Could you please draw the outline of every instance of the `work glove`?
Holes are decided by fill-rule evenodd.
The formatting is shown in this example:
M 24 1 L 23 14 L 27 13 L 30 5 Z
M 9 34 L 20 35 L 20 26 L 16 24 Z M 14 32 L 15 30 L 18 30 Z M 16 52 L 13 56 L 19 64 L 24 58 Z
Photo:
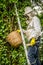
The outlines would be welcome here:
M 19 29 L 16 31 L 20 33 L 21 32 Z
M 32 38 L 30 42 L 31 43 L 26 44 L 26 46 L 34 46 L 36 43 L 36 39 L 34 38 Z

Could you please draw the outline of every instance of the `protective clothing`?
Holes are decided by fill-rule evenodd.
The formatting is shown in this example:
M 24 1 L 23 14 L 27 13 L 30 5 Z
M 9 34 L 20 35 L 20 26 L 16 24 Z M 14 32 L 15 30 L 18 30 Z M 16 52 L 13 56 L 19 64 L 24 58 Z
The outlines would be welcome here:
M 26 32 L 26 37 L 27 35 L 28 40 L 32 39 L 33 37 L 37 39 L 40 35 L 41 37 L 41 26 L 40 21 L 38 17 L 34 16 L 31 21 L 28 25 Z M 29 22 L 29 21 L 28 20 L 28 22 Z
M 18 32 L 20 32 L 19 28 L 17 31 Z
M 30 42 L 31 47 L 32 46 L 35 45 L 36 41 L 35 37 L 34 39 L 33 37 Z

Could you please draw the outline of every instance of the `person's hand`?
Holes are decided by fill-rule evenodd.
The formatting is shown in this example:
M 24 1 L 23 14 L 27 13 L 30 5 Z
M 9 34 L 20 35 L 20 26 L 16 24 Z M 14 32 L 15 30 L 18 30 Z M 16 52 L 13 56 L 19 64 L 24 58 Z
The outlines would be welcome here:
M 23 33 L 26 33 L 26 30 L 22 29 Z
M 20 33 L 21 32 L 19 29 L 16 31 Z

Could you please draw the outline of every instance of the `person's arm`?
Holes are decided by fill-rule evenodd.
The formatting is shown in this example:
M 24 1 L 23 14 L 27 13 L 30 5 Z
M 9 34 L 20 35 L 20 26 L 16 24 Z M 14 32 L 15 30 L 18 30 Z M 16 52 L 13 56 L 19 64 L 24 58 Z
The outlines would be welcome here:
M 34 20 L 34 30 L 36 33 L 36 35 L 39 35 L 41 31 L 41 25 L 40 21 L 38 17 L 35 17 Z
M 27 30 L 22 29 L 23 33 L 25 33 L 25 35 Z
M 26 33 L 27 31 L 23 29 L 22 28 L 23 33 Z M 20 33 L 21 32 L 19 29 L 16 31 Z
M 36 44 L 36 39 L 34 38 L 32 38 L 30 42 L 31 43 L 26 44 L 26 46 L 32 46 Z

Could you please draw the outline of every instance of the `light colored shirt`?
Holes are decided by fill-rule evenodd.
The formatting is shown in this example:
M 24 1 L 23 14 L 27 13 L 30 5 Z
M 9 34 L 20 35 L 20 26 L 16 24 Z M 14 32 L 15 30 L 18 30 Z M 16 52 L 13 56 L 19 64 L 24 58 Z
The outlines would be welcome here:
M 35 38 L 37 39 L 40 35 L 41 37 L 41 26 L 39 18 L 36 16 L 34 16 L 28 26 L 26 31 L 26 35 L 28 39 L 29 40 L 34 37 Z

